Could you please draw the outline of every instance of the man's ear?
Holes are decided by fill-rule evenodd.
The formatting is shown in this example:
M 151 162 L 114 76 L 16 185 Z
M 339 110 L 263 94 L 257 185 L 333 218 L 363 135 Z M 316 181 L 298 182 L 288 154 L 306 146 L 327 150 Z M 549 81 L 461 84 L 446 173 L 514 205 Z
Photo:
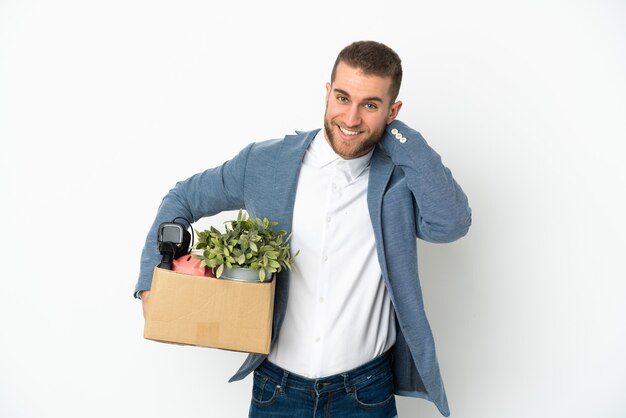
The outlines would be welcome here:
M 325 102 L 328 103 L 329 93 L 330 95 L 331 89 L 331 83 L 327 82 L 326 85 L 326 89 Z
M 402 101 L 398 101 L 391 105 L 388 117 L 387 118 L 387 124 L 391 123 L 394 119 L 395 120 L 402 106 Z

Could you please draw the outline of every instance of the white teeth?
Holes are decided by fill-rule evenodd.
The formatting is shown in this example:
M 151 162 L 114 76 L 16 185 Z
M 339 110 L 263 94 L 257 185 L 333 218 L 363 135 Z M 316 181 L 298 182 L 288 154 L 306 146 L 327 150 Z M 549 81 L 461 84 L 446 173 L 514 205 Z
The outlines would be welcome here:
M 346 135 L 348 135 L 353 136 L 358 134 L 358 132 L 354 131 L 350 131 L 340 127 L 340 130 Z

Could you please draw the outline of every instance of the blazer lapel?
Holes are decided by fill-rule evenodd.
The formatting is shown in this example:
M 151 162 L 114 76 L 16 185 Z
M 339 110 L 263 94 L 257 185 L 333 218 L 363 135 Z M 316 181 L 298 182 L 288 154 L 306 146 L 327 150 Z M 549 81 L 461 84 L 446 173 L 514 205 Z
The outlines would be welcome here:
M 370 173 L 368 183 L 368 196 L 367 194 L 368 207 L 375 237 L 378 257 L 382 272 L 384 277 L 388 278 L 382 231 L 382 204 L 383 198 L 387 185 L 395 167 L 391 160 L 382 149 L 379 145 L 375 148 L 370 165 Z
M 297 132 L 297 135 L 288 135 L 284 138 L 282 146 L 276 156 L 277 163 L 273 170 L 273 180 L 272 185 L 273 189 L 271 206 L 273 207 L 272 213 L 275 221 L 279 223 L 278 227 L 287 231 L 291 231 L 292 227 L 294 204 L 299 174 L 304 155 L 310 144 L 317 134 L 318 130 L 307 132 Z

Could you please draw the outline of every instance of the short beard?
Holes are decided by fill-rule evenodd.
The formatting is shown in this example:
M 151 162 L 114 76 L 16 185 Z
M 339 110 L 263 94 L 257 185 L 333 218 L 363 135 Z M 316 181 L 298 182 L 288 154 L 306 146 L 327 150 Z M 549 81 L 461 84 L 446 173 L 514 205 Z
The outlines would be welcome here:
M 346 150 L 341 150 L 339 145 L 342 140 L 340 138 L 336 138 L 332 129 L 333 125 L 325 116 L 324 121 L 324 127 L 329 144 L 335 153 L 345 159 L 354 159 L 363 156 L 373 149 L 381 140 L 384 128 L 378 131 L 371 131 L 369 136 L 362 142 L 355 142 L 352 147 L 351 147 Z

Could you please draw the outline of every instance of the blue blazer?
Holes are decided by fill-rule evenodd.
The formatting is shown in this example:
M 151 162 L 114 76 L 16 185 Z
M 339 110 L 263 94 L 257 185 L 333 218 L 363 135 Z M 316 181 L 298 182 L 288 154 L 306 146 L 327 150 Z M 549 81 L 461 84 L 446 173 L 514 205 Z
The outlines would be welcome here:
M 471 223 L 471 212 L 465 195 L 439 157 L 417 131 L 397 120 L 389 124 L 371 160 L 368 190 L 368 205 L 376 241 L 377 255 L 397 319 L 397 339 L 393 348 L 395 393 L 402 396 L 420 397 L 432 401 L 444 416 L 449 416 L 449 409 L 435 351 L 434 341 L 424 308 L 418 273 L 416 237 L 432 242 L 451 242 L 465 235 Z M 135 292 L 150 289 L 152 270 L 160 261 L 156 243 L 156 231 L 160 223 L 181 216 L 193 221 L 225 211 L 243 208 L 253 217 L 265 217 L 278 222 L 281 229 L 291 230 L 297 180 L 305 151 L 318 131 L 309 131 L 248 145 L 236 156 L 222 165 L 205 171 L 177 184 L 163 199 L 154 223 L 148 235 L 142 256 L 140 277 Z M 276 342 L 286 311 L 290 282 L 289 271 L 283 270 L 277 277 L 272 343 Z M 242 380 L 265 359 L 266 355 L 250 354 L 230 381 Z

